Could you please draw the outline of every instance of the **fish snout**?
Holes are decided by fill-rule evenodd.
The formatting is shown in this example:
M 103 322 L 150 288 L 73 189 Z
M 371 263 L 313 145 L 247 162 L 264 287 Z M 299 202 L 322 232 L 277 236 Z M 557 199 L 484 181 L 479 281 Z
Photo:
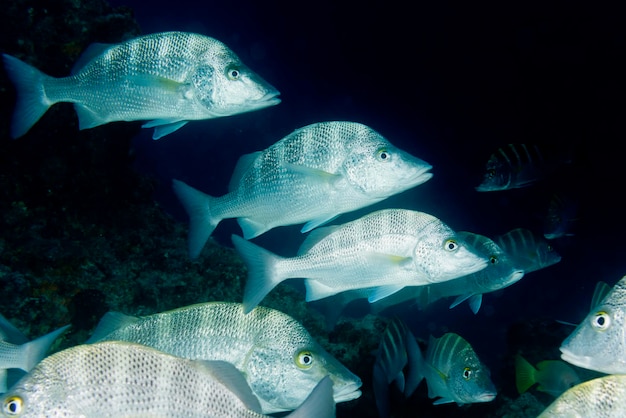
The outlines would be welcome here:
M 331 375 L 330 376 L 333 383 L 333 397 L 336 403 L 348 401 L 356 399 L 360 397 L 362 393 L 359 389 L 362 385 L 361 379 L 356 376 L 355 375 L 353 379 L 347 380 L 343 378 Z

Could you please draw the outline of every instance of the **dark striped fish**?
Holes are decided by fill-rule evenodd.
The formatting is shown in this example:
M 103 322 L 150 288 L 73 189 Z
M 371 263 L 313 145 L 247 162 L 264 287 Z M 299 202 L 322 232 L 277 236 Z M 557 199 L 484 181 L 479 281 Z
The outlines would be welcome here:
M 430 337 L 428 348 L 425 357 L 425 365 L 422 369 L 428 386 L 428 397 L 433 398 L 439 398 L 434 401 L 434 405 L 455 402 L 459 405 L 492 401 L 497 395 L 496 389 L 490 377 L 490 370 L 482 363 L 469 343 L 456 333 L 447 333 L 439 338 Z
M 542 236 L 535 234 L 531 230 L 524 228 L 517 228 L 496 237 L 495 242 L 514 259 L 516 264 L 525 271 L 526 274 L 541 269 L 548 267 L 559 262 L 561 257 L 547 240 Z
M 568 194 L 558 193 L 554 193 L 550 199 L 544 220 L 544 237 L 547 239 L 554 239 L 566 236 L 574 236 L 579 217 L 578 208 L 579 210 L 579 203 L 577 199 Z
M 419 372 L 421 354 L 415 338 L 407 326 L 401 319 L 394 317 L 387 325 L 377 352 L 373 370 L 373 387 L 377 407 L 381 418 L 389 416 L 389 398 L 388 387 L 394 380 L 399 390 L 407 397 L 411 395 L 424 377 Z M 404 369 L 409 373 L 405 377 Z
M 510 144 L 497 149 L 490 157 L 487 163 L 481 184 L 475 188 L 478 192 L 496 191 L 527 187 L 546 176 L 563 164 L 570 161 L 569 157 L 558 152 L 549 151 L 536 145 L 528 144 Z

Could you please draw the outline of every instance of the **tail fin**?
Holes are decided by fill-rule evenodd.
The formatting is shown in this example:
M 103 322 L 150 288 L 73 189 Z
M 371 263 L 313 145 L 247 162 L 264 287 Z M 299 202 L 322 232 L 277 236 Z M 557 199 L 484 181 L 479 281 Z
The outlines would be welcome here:
M 173 190 L 183 205 L 189 217 L 188 249 L 190 258 L 194 259 L 198 257 L 212 233 L 221 220 L 214 218 L 211 212 L 210 204 L 212 197 L 192 187 L 181 181 L 173 179 Z
M 281 258 L 265 249 L 238 236 L 233 234 L 232 237 L 232 243 L 237 251 L 243 259 L 248 269 L 248 275 L 244 290 L 243 303 L 245 313 L 249 312 L 258 305 L 269 292 L 284 279 L 276 275 L 275 268 L 275 264 Z
M 70 325 L 67 325 L 60 328 L 34 340 L 20 345 L 10 343 L 2 341 L 0 345 L 0 369 L 18 368 L 27 372 L 29 371 L 46 356 L 47 352 L 52 344 L 58 336 L 68 329 Z
M 518 353 L 515 358 L 516 382 L 516 386 L 519 393 L 521 394 L 525 392 L 532 386 L 536 383 L 535 374 L 536 370 L 534 366 L 531 364 Z
M 43 83 L 45 79 L 50 77 L 34 67 L 10 55 L 3 54 L 4 65 L 8 76 L 15 86 L 17 94 L 17 100 L 13 116 L 11 131 L 11 137 L 15 139 L 22 136 L 28 132 L 32 127 L 54 103 L 46 96 Z
M 293 412 L 286 416 L 286 418 L 305 418 L 309 417 L 324 418 L 333 418 L 336 416 L 335 403 L 333 399 L 333 383 L 330 377 L 326 376 L 320 381 L 301 405 Z

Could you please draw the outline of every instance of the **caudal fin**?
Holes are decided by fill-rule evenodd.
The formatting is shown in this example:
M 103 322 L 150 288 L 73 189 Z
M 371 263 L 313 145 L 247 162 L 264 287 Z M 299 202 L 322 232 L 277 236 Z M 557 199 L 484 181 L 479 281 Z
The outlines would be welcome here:
M 54 102 L 46 96 L 44 88 L 44 80 L 49 77 L 34 67 L 10 55 L 3 54 L 4 65 L 8 76 L 15 86 L 17 94 L 17 100 L 14 111 L 10 134 L 14 139 L 22 136 L 28 132 L 34 124 L 38 121 Z
M 66 325 L 32 341 L 20 345 L 4 342 L 0 347 L 0 369 L 5 369 L 16 368 L 28 372 L 47 355 L 48 350 L 57 337 L 70 327 L 70 325 Z
M 271 290 L 284 279 L 277 276 L 275 269 L 275 264 L 281 258 L 271 252 L 253 243 L 246 240 L 239 236 L 232 234 L 232 242 L 235 248 L 242 258 L 248 269 L 248 275 L 244 290 L 243 302 L 244 312 L 247 313 L 256 307 Z
M 188 249 L 190 258 L 194 259 L 198 257 L 209 238 L 221 219 L 217 219 L 212 216 L 210 204 L 212 197 L 192 187 L 181 181 L 173 179 L 173 190 L 183 205 L 189 217 Z

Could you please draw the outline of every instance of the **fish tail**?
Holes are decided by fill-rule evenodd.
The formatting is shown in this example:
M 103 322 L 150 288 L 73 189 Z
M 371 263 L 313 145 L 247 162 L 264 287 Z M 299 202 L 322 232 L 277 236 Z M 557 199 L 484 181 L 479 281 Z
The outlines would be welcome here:
M 190 258 L 194 259 L 198 257 L 212 233 L 222 219 L 212 215 L 211 206 L 212 197 L 192 187 L 181 181 L 173 179 L 173 189 L 188 214 L 189 220 L 188 247 Z
M 20 345 L 12 344 L 5 342 L 0 345 L 0 369 L 5 369 L 14 368 L 23 370 L 28 372 L 46 356 L 48 350 L 57 337 L 65 331 L 71 325 L 67 325 L 60 328 L 34 340 L 25 343 Z
M 525 359 L 521 355 L 517 354 L 515 359 L 516 381 L 517 392 L 521 394 L 525 392 L 532 386 L 536 383 L 535 374 L 536 369 Z
M 286 418 L 306 418 L 310 417 L 329 418 L 333 418 L 336 416 L 335 403 L 333 397 L 333 383 L 330 377 L 326 376 L 320 381 L 301 405 L 293 412 L 286 416 Z
M 11 137 L 15 139 L 22 136 L 28 132 L 31 128 L 55 102 L 49 99 L 45 93 L 44 82 L 47 78 L 51 78 L 36 68 L 14 57 L 7 54 L 3 54 L 4 65 L 8 76 L 15 86 L 17 98 L 10 131 Z
M 275 264 L 280 258 L 271 252 L 237 235 L 232 234 L 232 242 L 235 248 L 242 258 L 247 267 L 248 275 L 244 290 L 243 301 L 244 312 L 247 313 L 257 306 L 270 291 L 284 279 L 276 274 Z

